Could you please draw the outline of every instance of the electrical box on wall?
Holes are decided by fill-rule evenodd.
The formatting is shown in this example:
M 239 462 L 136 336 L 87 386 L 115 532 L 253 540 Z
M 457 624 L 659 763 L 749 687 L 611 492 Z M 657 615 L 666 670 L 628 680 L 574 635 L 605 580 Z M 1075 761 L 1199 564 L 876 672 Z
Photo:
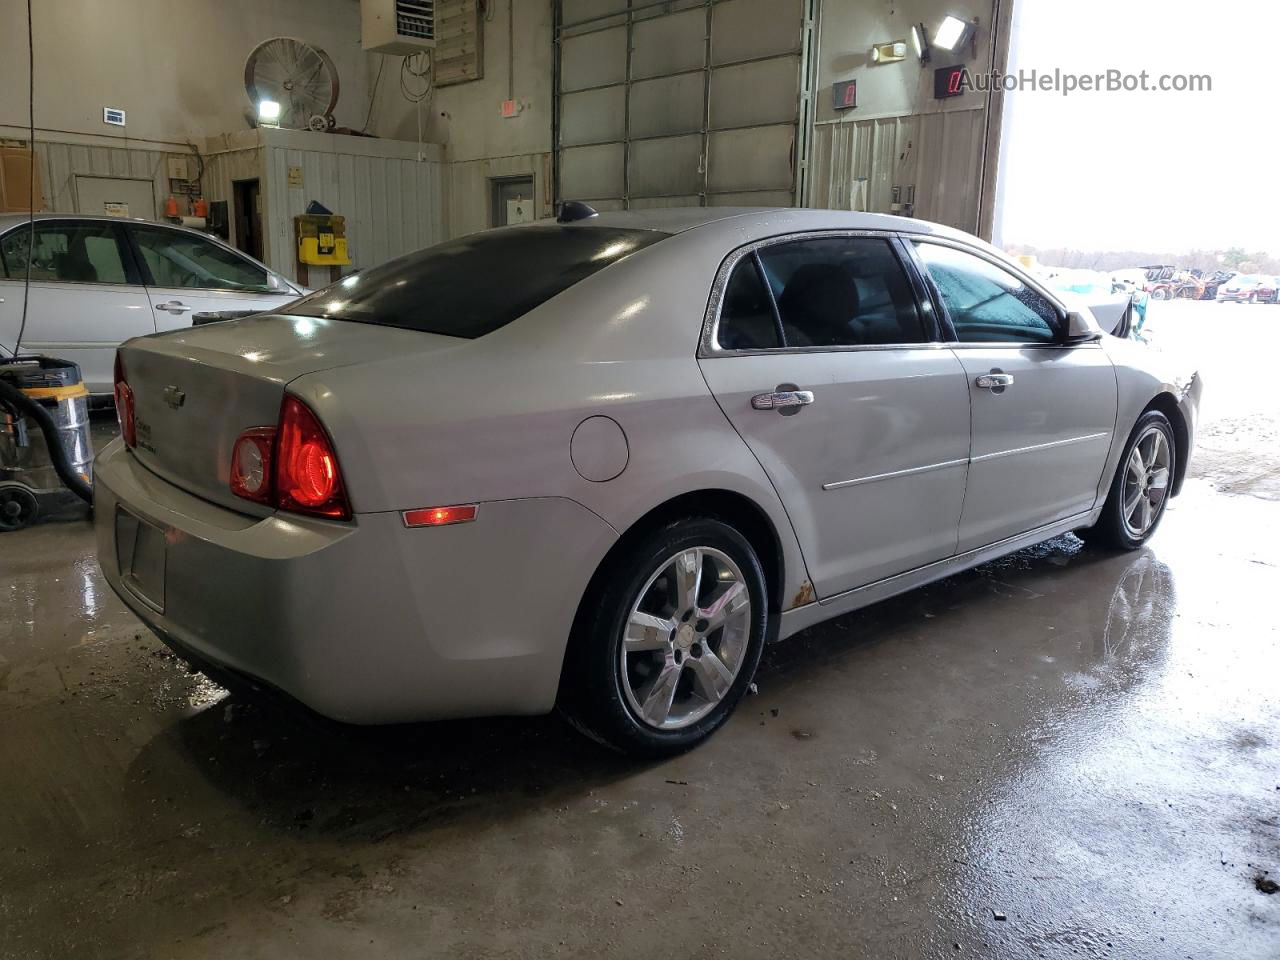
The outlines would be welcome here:
M 402 56 L 407 56 L 436 47 L 436 0 L 361 0 L 362 47 L 365 51 Z
M 856 108 L 857 104 L 857 80 L 852 80 L 835 82 L 832 87 L 832 104 L 834 110 L 842 110 Z
M 964 83 L 967 69 L 962 65 L 935 69 L 934 90 L 934 98 L 940 100 L 960 96 L 965 92 Z

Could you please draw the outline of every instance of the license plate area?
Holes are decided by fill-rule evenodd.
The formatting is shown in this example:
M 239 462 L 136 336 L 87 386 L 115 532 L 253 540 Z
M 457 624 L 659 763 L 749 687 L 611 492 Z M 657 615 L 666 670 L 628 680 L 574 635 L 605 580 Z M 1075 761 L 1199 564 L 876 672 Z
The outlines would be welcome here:
M 166 536 L 162 528 L 139 518 L 118 506 L 115 521 L 117 562 L 122 582 L 137 598 L 157 612 L 163 612 L 165 595 Z

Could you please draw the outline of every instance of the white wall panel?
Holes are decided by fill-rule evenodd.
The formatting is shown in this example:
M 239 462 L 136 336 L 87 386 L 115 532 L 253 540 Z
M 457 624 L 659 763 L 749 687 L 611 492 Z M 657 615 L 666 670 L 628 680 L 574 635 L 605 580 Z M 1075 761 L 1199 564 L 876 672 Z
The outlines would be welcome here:
M 438 147 L 429 147 L 431 159 L 416 160 L 416 144 L 284 131 L 263 131 L 266 169 L 264 231 L 268 265 L 293 277 L 295 270 L 293 220 L 314 199 L 344 218 L 353 269 L 371 266 L 445 239 L 446 229 L 443 176 Z M 289 167 L 302 168 L 302 186 L 289 186 Z M 307 284 L 309 278 L 296 278 Z
M 166 160 L 170 153 L 154 150 L 99 146 L 60 142 L 48 142 L 37 139 L 37 163 L 40 168 L 47 211 L 68 213 L 78 212 L 75 178 L 79 176 L 113 177 L 149 180 L 153 182 L 157 210 L 161 210 L 168 191 Z
M 872 212 L 890 212 L 893 187 L 915 185 L 915 216 L 972 231 L 976 225 L 985 120 L 984 110 L 968 110 L 820 125 L 815 129 L 812 206 L 849 210 L 854 182 L 859 177 L 867 179 L 867 209 Z

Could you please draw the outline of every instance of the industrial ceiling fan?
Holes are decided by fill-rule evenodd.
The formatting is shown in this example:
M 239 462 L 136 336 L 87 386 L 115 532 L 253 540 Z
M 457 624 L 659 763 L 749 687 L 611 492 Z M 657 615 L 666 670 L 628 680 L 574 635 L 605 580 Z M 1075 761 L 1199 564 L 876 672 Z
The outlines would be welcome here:
M 245 65 L 245 88 L 259 122 L 294 129 L 326 130 L 335 126 L 333 111 L 339 98 L 339 79 L 334 63 L 325 51 L 300 39 L 277 37 L 262 42 L 250 53 Z

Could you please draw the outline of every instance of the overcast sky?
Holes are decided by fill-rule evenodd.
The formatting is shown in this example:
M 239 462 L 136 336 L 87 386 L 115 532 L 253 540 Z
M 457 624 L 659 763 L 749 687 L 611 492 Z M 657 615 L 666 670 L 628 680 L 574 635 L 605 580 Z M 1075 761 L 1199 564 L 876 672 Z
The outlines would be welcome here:
M 1280 255 L 1280 0 L 1018 0 L 1012 67 L 1092 73 L 1112 68 L 1132 72 L 1212 74 L 1212 93 L 1014 93 L 1008 99 L 1000 242 L 1106 250 L 1142 249 L 1171 252 L 1233 246 Z

